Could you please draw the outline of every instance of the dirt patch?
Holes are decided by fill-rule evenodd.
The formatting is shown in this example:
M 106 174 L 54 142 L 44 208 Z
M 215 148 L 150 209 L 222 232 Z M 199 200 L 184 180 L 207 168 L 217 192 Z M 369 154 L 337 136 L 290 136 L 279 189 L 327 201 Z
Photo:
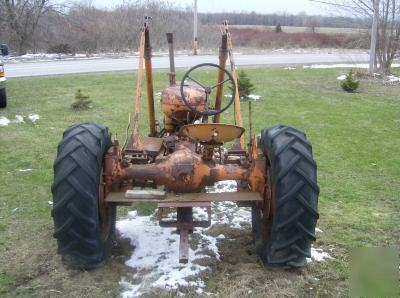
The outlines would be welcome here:
M 47 297 L 118 297 L 121 290 L 119 284 L 120 277 L 126 275 L 130 272 L 130 268 L 124 265 L 132 252 L 132 248 L 128 239 L 124 239 L 117 236 L 112 252 L 112 256 L 105 266 L 96 270 L 86 271 L 73 269 L 65 267 L 61 262 L 60 256 L 56 254 L 56 242 L 51 236 L 52 227 L 46 227 L 45 231 L 32 236 L 21 233 L 21 239 L 25 236 L 30 240 L 21 241 L 21 245 L 17 248 L 13 250 L 6 250 L 2 255 L 1 269 L 0 271 L 3 275 L 8 277 L 8 281 L 1 294 L 2 297 L 24 297 L 28 296 Z
M 216 237 L 220 261 L 213 257 L 199 258 L 196 263 L 210 268 L 199 273 L 199 278 L 205 282 L 203 293 L 197 293 L 195 287 L 179 287 L 175 289 L 153 289 L 143 295 L 143 297 L 162 297 L 182 294 L 188 297 L 198 297 L 206 295 L 213 297 L 292 297 L 300 295 L 307 296 L 315 296 L 319 281 L 315 279 L 318 275 L 314 274 L 316 264 L 311 264 L 308 269 L 297 271 L 289 271 L 265 268 L 255 253 L 250 226 L 245 224 L 243 229 L 233 228 L 227 224 L 216 224 L 206 233 L 211 237 Z M 32 241 L 29 250 L 24 246 L 20 248 L 26 251 L 25 255 L 18 250 L 18 257 L 11 258 L 12 253 L 6 253 L 3 258 L 8 258 L 10 262 L 3 270 L 9 273 L 14 272 L 15 281 L 8 285 L 6 292 L 1 294 L 6 297 L 25 296 L 52 297 L 119 297 L 124 288 L 119 284 L 123 276 L 127 282 L 139 282 L 138 278 L 134 276 L 135 270 L 124 264 L 135 251 L 130 240 L 117 235 L 112 252 L 112 256 L 105 266 L 96 270 L 86 271 L 70 269 L 62 265 L 60 258 L 56 253 L 56 244 L 50 233 L 46 231 L 37 235 L 38 242 Z
M 207 286 L 205 291 L 215 294 L 219 297 L 259 297 L 296 296 L 303 291 L 300 290 L 310 276 L 307 270 L 293 271 L 278 269 L 265 268 L 255 251 L 250 225 L 241 230 L 233 229 L 226 225 L 214 227 L 213 232 L 225 234 L 226 238 L 218 242 L 221 261 L 214 266 L 209 274 L 205 277 Z

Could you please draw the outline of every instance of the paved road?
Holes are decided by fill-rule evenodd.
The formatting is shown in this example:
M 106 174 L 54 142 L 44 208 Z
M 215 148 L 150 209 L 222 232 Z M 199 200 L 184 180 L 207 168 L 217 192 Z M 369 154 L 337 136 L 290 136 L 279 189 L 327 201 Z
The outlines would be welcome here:
M 72 60 L 60 60 L 45 62 L 30 62 L 10 64 L 6 64 L 6 69 L 7 77 L 11 78 L 33 76 L 59 75 L 66 74 L 102 72 L 132 71 L 138 68 L 138 59 L 134 57 L 128 58 L 119 58 L 111 59 L 111 58 Z M 320 63 L 343 63 L 368 62 L 368 55 L 364 54 L 295 54 L 289 54 L 251 55 L 236 55 L 235 58 L 237 66 L 266 65 L 274 66 L 281 65 L 311 64 Z M 200 63 L 218 63 L 218 55 L 202 56 L 176 56 L 175 61 L 176 67 L 185 68 L 193 66 Z M 164 69 L 169 67 L 169 62 L 168 57 L 156 57 L 152 60 L 154 69 Z

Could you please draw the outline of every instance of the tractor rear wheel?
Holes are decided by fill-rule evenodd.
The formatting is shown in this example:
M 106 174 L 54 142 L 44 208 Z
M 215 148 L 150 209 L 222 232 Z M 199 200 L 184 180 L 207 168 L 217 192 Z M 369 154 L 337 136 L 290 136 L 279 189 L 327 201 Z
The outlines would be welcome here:
M 307 257 L 311 257 L 311 242 L 316 240 L 315 235 L 315 227 L 319 215 L 317 211 L 319 188 L 317 184 L 316 164 L 312 156 L 312 148 L 304 133 L 291 127 L 279 125 L 262 131 L 259 147 L 266 156 L 267 162 L 266 194 L 263 208 L 253 207 L 252 212 L 252 228 L 257 252 L 266 266 L 280 266 L 288 268 L 299 268 L 305 266 Z
M 0 91 L 0 108 L 6 108 L 7 104 L 7 99 L 6 88 L 1 88 Z
M 54 206 L 52 212 L 54 223 L 54 236 L 57 240 L 58 246 L 58 253 L 62 255 L 62 261 L 67 265 L 84 269 L 89 269 L 101 266 L 109 257 L 115 229 L 116 207 L 104 204 L 105 189 L 102 180 L 102 168 L 104 156 L 111 145 L 111 137 L 106 127 L 93 123 L 82 123 L 71 127 L 64 132 L 63 138 L 58 147 L 57 157 L 54 163 L 54 181 L 52 188 Z

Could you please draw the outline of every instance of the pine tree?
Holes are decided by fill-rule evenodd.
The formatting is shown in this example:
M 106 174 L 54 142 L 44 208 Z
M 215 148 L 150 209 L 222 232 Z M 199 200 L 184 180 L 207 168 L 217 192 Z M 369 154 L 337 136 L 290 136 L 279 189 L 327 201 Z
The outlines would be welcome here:
M 353 79 L 353 74 L 351 69 L 345 80 L 341 81 L 340 86 L 341 84 L 342 89 L 347 92 L 354 92 L 358 89 L 359 85 L 360 82 L 356 80 Z
M 249 100 L 249 96 L 255 89 L 254 85 L 251 82 L 249 78 L 244 70 L 240 70 L 238 76 L 238 85 L 239 95 L 241 100 L 245 101 Z
M 76 101 L 70 105 L 74 109 L 80 110 L 87 109 L 91 108 L 90 107 L 90 103 L 93 101 L 89 100 L 90 95 L 84 95 L 81 90 L 82 89 L 78 89 L 75 95 L 75 97 Z

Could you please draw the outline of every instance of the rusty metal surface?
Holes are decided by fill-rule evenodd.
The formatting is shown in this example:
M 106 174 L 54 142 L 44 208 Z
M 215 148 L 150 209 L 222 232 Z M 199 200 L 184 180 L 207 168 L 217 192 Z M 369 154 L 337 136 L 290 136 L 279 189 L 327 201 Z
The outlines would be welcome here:
M 224 80 L 225 74 L 220 68 L 218 71 L 218 75 L 217 79 L 219 85 L 218 86 L 216 91 L 215 108 L 216 110 L 220 110 L 223 96 L 223 84 L 220 84 Z M 222 37 L 221 46 L 219 50 L 219 66 L 224 69 L 225 69 L 226 65 L 227 55 L 227 36 L 225 32 L 223 32 Z M 219 123 L 221 114 L 218 114 L 214 116 L 213 121 L 215 123 Z
M 201 202 L 224 201 L 262 201 L 263 199 L 260 194 L 261 193 L 255 192 L 227 192 L 225 193 L 195 193 L 177 194 L 167 193 L 165 199 L 162 203 L 173 202 L 180 202 L 178 203 L 187 202 Z
M 142 193 L 139 191 L 128 191 L 127 193 L 121 192 L 110 192 L 105 199 L 105 202 L 110 203 L 129 203 L 153 201 L 157 203 L 159 208 L 175 207 L 208 207 L 209 202 L 218 201 L 250 202 L 259 202 L 264 201 L 259 192 L 242 192 L 220 193 L 194 193 L 178 194 L 170 193 L 166 194 L 162 191 L 151 191 L 143 190 Z
M 177 124 L 181 126 L 194 121 L 196 116 L 195 113 L 191 112 L 187 106 L 184 103 L 181 97 L 180 86 L 176 85 L 167 87 L 163 90 L 161 96 L 162 106 L 162 110 L 165 116 L 165 129 L 170 132 L 174 132 Z M 187 84 L 184 88 L 185 95 L 191 106 L 195 107 L 198 111 L 204 111 L 206 102 L 206 94 L 203 89 L 199 86 L 195 84 Z
M 150 42 L 149 27 L 145 27 L 145 36 L 144 57 L 145 61 L 146 79 L 147 94 L 148 110 L 148 115 L 150 132 L 149 135 L 153 137 L 157 135 L 155 118 L 154 99 L 153 81 L 152 68 L 152 50 Z
M 141 96 L 142 86 L 143 69 L 144 49 L 144 29 L 141 34 L 139 52 L 139 60 L 138 75 L 136 84 L 135 107 L 135 111 L 133 119 L 133 139 L 135 142 L 135 147 L 139 147 L 140 145 L 140 140 L 139 135 L 140 137 L 139 125 L 140 121 L 139 121 L 141 110 L 141 102 L 142 94 Z
M 188 202 L 184 202 L 168 201 L 165 200 L 157 202 L 157 206 L 159 208 L 168 208 L 187 207 L 200 207 L 207 208 L 211 206 L 211 203 L 206 201 L 198 201 Z
M 218 159 L 204 160 L 201 154 L 194 152 L 193 143 L 187 142 L 181 142 L 176 144 L 175 151 L 165 156 L 158 156 L 154 162 L 139 164 L 130 164 L 128 160 L 121 163 L 117 163 L 117 158 L 108 158 L 113 169 L 106 169 L 118 180 L 127 181 L 127 185 L 131 181 L 136 179 L 153 181 L 158 185 L 164 185 L 166 191 L 180 193 L 197 192 L 213 184 L 218 181 L 227 180 L 232 180 L 247 181 L 253 191 L 258 191 L 264 193 L 260 184 L 264 185 L 265 159 L 261 151 L 257 149 L 255 140 L 253 139 L 248 158 L 237 156 L 235 162 L 225 164 L 217 163 Z M 229 154 L 227 160 L 229 160 Z
M 193 141 L 201 142 L 205 142 L 222 143 L 230 141 L 240 137 L 244 133 L 245 129 L 242 127 L 237 126 L 228 124 L 214 123 L 202 123 L 200 124 L 192 124 L 186 125 L 180 128 L 178 135 L 181 136 L 190 138 Z
M 161 220 L 163 221 L 159 221 L 159 223 L 160 227 L 173 228 L 178 228 L 180 224 L 179 221 L 175 220 Z M 193 224 L 190 226 L 193 228 L 199 227 L 200 228 L 206 228 L 210 226 L 210 222 L 203 220 L 201 221 L 193 221 Z M 173 208 L 178 208 L 182 206 L 177 206 Z
M 137 178 L 144 179 L 153 180 L 159 185 L 164 185 L 167 191 L 182 192 L 195 192 L 202 189 L 206 186 L 211 185 L 217 181 L 226 180 L 248 180 L 251 172 L 248 166 L 244 165 L 223 165 L 212 162 L 207 162 L 202 159 L 200 155 L 195 153 L 187 147 L 184 147 L 163 158 L 160 158 L 158 162 L 149 164 L 137 165 L 132 166 L 122 169 L 120 175 L 125 179 L 133 179 Z
M 163 139 L 154 137 L 148 137 L 140 136 L 140 145 L 139 147 L 135 147 L 136 143 L 133 137 L 130 138 L 128 142 L 127 146 L 125 150 L 126 153 L 133 153 L 139 151 L 143 151 L 148 154 L 152 155 L 153 154 L 158 154 L 160 151 L 162 147 L 163 143 Z
M 237 72 L 233 54 L 233 47 L 231 35 L 228 27 L 228 23 L 226 20 L 224 23 L 224 31 L 226 32 L 227 38 L 228 55 L 229 57 L 231 68 L 231 73 L 235 83 L 236 90 L 234 102 L 235 117 L 235 121 L 237 125 L 243 127 L 243 122 L 241 112 L 241 108 L 240 97 L 239 93 L 238 86 Z M 242 135 L 239 140 L 239 144 L 242 149 L 244 148 L 244 136 Z
M 189 256 L 189 250 L 188 235 L 193 232 L 193 212 L 192 208 L 182 207 L 177 207 L 177 228 L 180 234 L 179 257 L 179 263 L 187 263 Z
M 129 190 L 126 192 L 109 192 L 105 199 L 105 202 L 112 203 L 127 203 L 152 201 L 156 201 L 157 202 L 165 199 L 165 193 L 164 191 L 156 190 Z
M 188 263 L 189 255 L 189 239 L 188 241 L 189 236 L 189 232 L 187 228 L 181 227 L 180 230 L 180 235 L 179 254 L 179 263 L 184 263 L 184 264 Z

